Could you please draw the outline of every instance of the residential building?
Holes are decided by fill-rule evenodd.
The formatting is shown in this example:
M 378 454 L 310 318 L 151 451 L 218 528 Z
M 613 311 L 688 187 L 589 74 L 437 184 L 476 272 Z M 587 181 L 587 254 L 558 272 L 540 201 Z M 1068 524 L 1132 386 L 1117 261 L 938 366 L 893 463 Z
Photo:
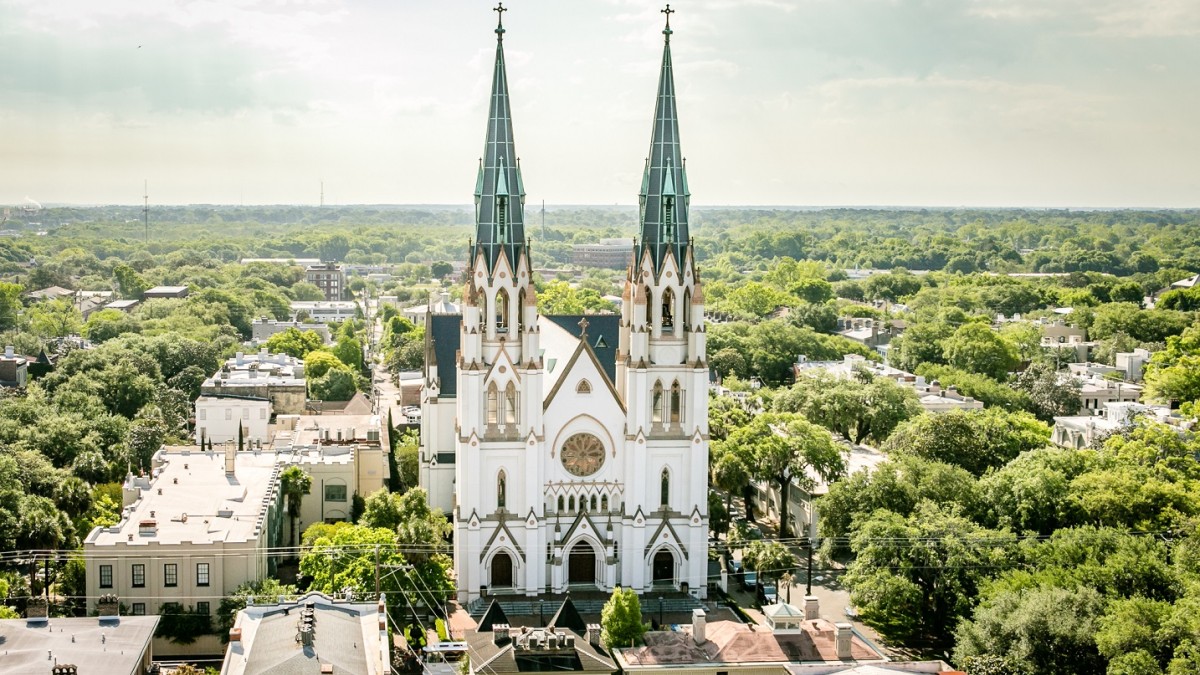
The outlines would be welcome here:
M 318 322 L 339 322 L 356 317 L 357 304 L 352 301 L 292 301 L 290 305 L 290 310 L 296 319 L 308 318 Z
M 157 286 L 146 290 L 143 294 L 143 299 L 147 300 L 154 299 L 176 299 L 187 298 L 190 289 L 186 286 Z
M 607 238 L 593 244 L 577 244 L 573 246 L 572 263 L 582 267 L 621 269 L 628 267 L 634 253 L 634 238 Z
M 1101 377 L 1092 376 L 1085 378 L 1081 378 L 1080 398 L 1082 411 L 1092 411 L 1092 414 L 1100 414 L 1108 403 L 1135 402 L 1140 400 L 1143 388 L 1139 385 L 1117 380 L 1111 380 Z
M 810 468 L 803 482 L 799 476 L 793 478 L 789 487 L 787 512 L 790 531 L 797 537 L 807 536 L 815 543 L 818 539 L 818 528 L 820 513 L 816 506 L 816 499 L 828 493 L 830 483 Z M 753 483 L 753 506 L 756 518 L 780 523 L 781 490 L 773 483 L 757 481 Z M 871 446 L 842 443 L 842 453 L 846 466 L 846 476 L 861 471 L 871 472 L 888 458 Z
M 117 597 L 110 596 L 99 599 L 98 617 L 56 617 L 51 620 L 47 618 L 47 607 L 44 598 L 30 598 L 26 619 L 0 619 L 0 670 L 9 675 L 142 675 L 151 672 L 153 655 L 152 638 L 159 622 L 159 616 L 119 616 Z
M 116 309 L 116 310 L 128 313 L 141 304 L 141 300 L 135 299 L 124 299 L 110 302 L 103 307 L 106 309 Z
M 561 672 L 615 673 L 619 671 L 610 650 L 601 644 L 601 630 L 598 624 L 586 624 L 568 596 L 544 627 L 521 627 L 510 625 L 500 605 L 495 600 L 491 603 L 476 629 L 465 637 L 471 659 L 468 666 L 470 675 L 492 675 L 502 673 Z
M 1152 353 L 1146 349 L 1136 348 L 1131 352 L 1120 352 L 1115 354 L 1115 363 L 1116 367 L 1122 374 L 1125 380 L 1129 382 L 1141 382 L 1145 367 L 1152 357 Z
M 419 479 L 433 505 L 447 510 L 453 520 L 455 575 L 460 603 L 473 601 L 485 592 L 531 595 L 575 589 L 611 590 L 619 585 L 642 593 L 672 587 L 701 598 L 707 593 L 708 508 L 708 406 L 704 299 L 689 230 L 690 195 L 680 144 L 670 44 L 664 44 L 649 158 L 642 179 L 639 246 L 631 255 L 621 315 L 553 316 L 539 314 L 532 264 L 524 230 L 524 186 L 515 148 L 503 47 L 504 30 L 499 27 L 485 147 L 475 189 L 476 230 L 469 256 L 461 315 L 428 314 Z
M 390 449 L 387 427 L 378 415 L 333 415 L 279 416 L 270 448 L 287 464 L 300 466 L 313 478 L 312 493 L 301 502 L 298 533 L 314 523 L 349 520 L 354 494 L 366 496 L 384 487 L 390 474 L 388 456 Z
M 306 281 L 315 285 L 322 290 L 326 301 L 339 301 L 343 299 L 345 287 L 345 274 L 341 265 L 333 262 L 326 262 L 318 265 L 309 265 L 305 271 Z
M 94 599 L 106 594 L 117 594 L 134 615 L 159 614 L 165 601 L 204 611 L 215 610 L 220 599 L 247 581 L 258 580 L 275 571 L 267 550 L 281 545 L 283 506 L 278 483 L 280 467 L 273 452 L 237 452 L 236 447 L 228 444 L 221 452 L 200 452 L 191 447 L 164 448 L 154 455 L 150 475 L 128 475 L 123 486 L 123 510 L 118 524 L 93 529 L 83 542 L 88 597 Z M 221 649 L 214 636 L 202 636 L 190 647 L 159 640 L 154 649 L 161 654 L 212 653 Z
M 271 407 L 265 418 L 270 419 L 270 414 L 304 414 L 307 394 L 303 361 L 286 354 L 271 354 L 263 347 L 259 352 L 248 354 L 239 351 L 201 385 L 201 397 L 229 400 L 229 413 L 218 412 L 216 421 L 211 411 L 219 404 L 207 401 L 206 423 L 232 421 L 234 411 L 243 415 L 261 415 L 256 406 L 251 413 L 245 413 L 246 407 L 236 401 L 255 400 L 268 401 Z M 214 432 L 222 425 L 212 424 Z M 236 426 L 233 431 L 236 440 Z
M 900 320 L 879 319 L 859 317 L 842 317 L 837 320 L 838 326 L 838 334 L 842 336 L 874 349 L 889 344 L 892 338 L 902 333 L 905 326 L 904 322 Z
M 1042 333 L 1041 344 L 1042 348 L 1055 350 L 1062 361 L 1080 363 L 1088 361 L 1089 353 L 1093 343 L 1088 342 L 1086 330 L 1061 320 L 1057 320 L 1052 322 L 1039 324 Z
M 622 671 L 629 674 L 668 671 L 688 675 L 710 675 L 744 673 L 748 675 L 787 675 L 789 671 L 816 674 L 821 670 L 790 671 L 793 666 L 808 664 L 834 668 L 824 673 L 844 672 L 853 666 L 868 664 L 884 667 L 892 665 L 881 651 L 857 632 L 850 623 L 833 623 L 818 617 L 797 620 L 806 614 L 789 605 L 774 605 L 763 609 L 784 620 L 770 621 L 766 630 L 731 620 L 708 621 L 704 610 L 694 610 L 692 624 L 677 627 L 673 630 L 647 632 L 644 636 L 645 646 L 615 649 L 614 656 Z M 942 671 L 926 670 L 917 672 L 937 673 Z
M 261 317 L 252 321 L 252 341 L 259 342 L 264 342 L 274 335 L 294 328 L 299 331 L 313 331 L 320 335 L 324 343 L 328 344 L 331 340 L 328 326 L 322 323 L 307 323 L 299 321 L 280 321 L 266 317 Z
M 240 427 L 240 439 L 249 447 L 254 444 L 267 443 L 270 439 L 269 429 L 273 414 L 271 401 L 266 398 L 242 397 L 218 397 L 201 395 L 194 403 L 195 417 L 195 442 L 199 445 L 207 440 L 217 444 L 226 443 L 238 443 Z
M 1172 416 L 1170 409 L 1165 406 L 1149 405 L 1126 401 L 1124 402 L 1105 402 L 1102 407 L 1102 414 L 1087 414 L 1055 417 L 1051 440 L 1058 446 L 1078 449 L 1092 446 L 1096 441 L 1101 441 L 1110 434 L 1129 427 L 1140 417 L 1144 416 L 1183 429 L 1190 428 L 1191 422 Z
M 222 675 L 264 675 L 268 673 L 344 673 L 358 675 L 388 675 L 392 672 L 385 595 L 376 603 L 356 603 L 334 600 L 322 593 L 312 592 L 298 598 L 267 605 L 251 605 L 239 611 L 229 635 L 229 642 L 221 669 Z
M 73 298 L 76 291 L 58 286 L 51 286 L 45 288 L 27 292 L 24 296 L 29 300 L 35 302 L 67 298 Z
M 27 383 L 29 358 L 15 353 L 13 346 L 5 346 L 3 355 L 0 359 L 0 387 L 24 387 Z
M 456 315 L 460 313 L 460 306 L 450 301 L 448 292 L 441 291 L 436 300 L 432 299 L 428 302 L 408 307 L 401 310 L 401 315 L 418 325 L 424 325 L 427 314 L 439 314 Z

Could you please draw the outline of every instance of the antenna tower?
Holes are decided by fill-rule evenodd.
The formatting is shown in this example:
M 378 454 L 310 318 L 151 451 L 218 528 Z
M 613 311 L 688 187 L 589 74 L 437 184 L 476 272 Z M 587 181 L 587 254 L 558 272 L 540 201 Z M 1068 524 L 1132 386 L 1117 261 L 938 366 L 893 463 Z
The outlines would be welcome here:
M 148 242 L 148 181 L 144 181 L 144 202 L 143 209 L 144 231 L 144 239 Z

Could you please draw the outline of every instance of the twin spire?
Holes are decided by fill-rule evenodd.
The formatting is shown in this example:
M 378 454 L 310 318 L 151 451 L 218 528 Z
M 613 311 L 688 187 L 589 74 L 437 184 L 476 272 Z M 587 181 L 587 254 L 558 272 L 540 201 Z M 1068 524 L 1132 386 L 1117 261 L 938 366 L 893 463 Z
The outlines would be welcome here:
M 484 154 L 480 162 L 475 192 L 477 249 L 485 256 L 489 272 L 493 272 L 502 250 L 506 253 L 510 265 L 515 269 L 525 250 L 525 237 L 523 223 L 525 193 L 513 137 L 512 120 L 503 49 L 503 36 L 502 13 L 507 10 L 500 4 L 495 8 L 500 18 L 496 30 L 497 44 Z
M 511 111 L 504 60 L 502 15 L 506 10 L 500 3 L 494 10 L 498 13 L 497 46 L 484 155 L 480 163 L 475 193 L 477 250 L 486 257 L 489 272 L 493 272 L 501 251 L 505 252 L 511 265 L 515 267 L 520 256 L 526 254 L 523 222 L 525 194 L 513 138 Z M 667 252 L 672 251 L 677 261 L 681 261 L 689 239 L 688 220 L 689 193 L 684 162 L 680 149 L 677 111 L 670 50 L 670 15 L 674 13 L 669 4 L 662 11 L 666 16 L 664 46 L 649 156 L 647 160 L 640 192 L 640 259 L 643 252 L 649 252 L 656 273 L 660 271 Z

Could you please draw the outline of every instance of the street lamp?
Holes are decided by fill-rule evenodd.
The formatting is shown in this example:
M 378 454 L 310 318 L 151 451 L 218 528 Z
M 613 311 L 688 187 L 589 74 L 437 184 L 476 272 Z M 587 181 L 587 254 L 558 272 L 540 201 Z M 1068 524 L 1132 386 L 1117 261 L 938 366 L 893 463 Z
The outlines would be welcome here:
M 539 599 L 539 610 L 540 626 L 545 627 L 544 610 L 544 599 Z
M 812 540 L 810 537 L 806 537 L 807 566 L 806 581 L 806 597 L 811 596 L 812 594 Z

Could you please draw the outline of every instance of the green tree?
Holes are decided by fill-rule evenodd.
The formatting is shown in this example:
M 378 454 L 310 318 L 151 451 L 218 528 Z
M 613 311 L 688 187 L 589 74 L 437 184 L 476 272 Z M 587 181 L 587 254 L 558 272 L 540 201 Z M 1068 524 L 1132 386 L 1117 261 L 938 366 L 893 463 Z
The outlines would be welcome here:
M 140 274 L 127 264 L 119 263 L 113 269 L 113 275 L 116 282 L 118 291 L 122 298 L 141 300 L 143 292 L 151 287 Z
M 234 626 L 237 614 L 249 604 L 273 604 L 277 602 L 279 597 L 295 595 L 297 591 L 296 586 L 283 584 L 276 579 L 270 577 L 259 580 L 246 582 L 237 587 L 230 595 L 224 597 L 219 604 L 215 623 L 217 634 L 221 636 L 223 642 L 228 641 L 229 630 Z
M 300 515 L 303 497 L 311 492 L 313 480 L 311 476 L 300 467 L 292 465 L 283 470 L 280 475 L 280 487 L 282 495 L 287 499 L 287 511 L 291 522 L 290 529 L 290 545 L 295 546 L 296 522 Z
M 1008 373 L 1015 369 L 1018 363 L 1018 354 L 1016 348 L 985 324 L 969 323 L 958 328 L 943 344 L 945 359 L 951 365 L 957 368 L 986 375 L 999 380 L 1007 379 Z
M 81 333 L 83 326 L 82 317 L 79 311 L 70 300 L 62 299 L 57 299 L 42 302 L 34 306 L 30 311 L 31 318 L 30 323 L 32 330 L 40 336 L 44 338 L 64 337 Z
M 954 655 L 957 661 L 984 655 L 1002 655 L 1013 665 L 1032 675 L 1092 675 L 1105 671 L 1104 660 L 1097 650 L 1095 637 L 1105 602 L 1095 590 L 1085 587 L 1070 589 L 1048 587 L 1001 593 L 979 607 L 973 618 L 960 624 L 955 633 L 957 644 Z
M 355 338 L 346 336 L 342 336 L 337 342 L 333 349 L 334 355 L 353 371 L 358 372 L 362 370 L 363 366 L 363 351 L 362 344 Z
M 845 462 L 838 447 L 833 441 L 828 432 L 796 415 L 773 413 L 765 413 L 758 416 L 748 425 L 733 432 L 725 443 L 725 450 L 754 457 L 751 471 L 755 477 L 773 483 L 780 491 L 780 536 L 792 531 L 787 512 L 790 486 L 794 480 L 811 491 L 814 482 L 809 470 L 824 480 L 829 481 L 845 472 Z
M 309 330 L 301 331 L 296 328 L 292 327 L 272 335 L 267 340 L 265 345 L 270 353 L 281 354 L 287 354 L 299 359 L 305 359 L 309 353 L 322 349 L 323 345 L 323 338 L 315 331 Z
M 305 377 L 310 380 L 324 376 L 328 372 L 332 370 L 339 370 L 349 372 L 349 367 L 330 351 L 320 350 L 310 351 L 304 358 L 305 373 Z
M 924 501 L 908 518 L 882 510 L 855 525 L 850 544 L 856 556 L 844 579 L 864 622 L 880 631 L 885 637 L 904 641 L 908 644 L 921 643 L 943 648 L 950 645 L 950 630 L 969 613 L 980 584 L 994 571 L 1010 565 L 1015 540 L 1011 533 L 986 529 L 946 508 Z
M 1080 380 L 1074 377 L 1062 377 L 1050 362 L 1034 362 L 1013 381 L 1013 388 L 1027 395 L 1030 403 L 1030 410 L 1042 421 L 1052 424 L 1054 417 L 1075 415 L 1083 405 L 1080 396 L 1082 385 Z
M 902 424 L 881 447 L 885 453 L 906 453 L 960 466 L 977 476 L 981 475 L 989 468 L 1002 466 L 1022 452 L 1043 447 L 1049 444 L 1050 429 L 1027 413 L 1011 413 L 996 409 L 971 410 L 954 410 L 934 415 L 923 415 Z
M 402 519 L 399 501 L 400 495 L 391 493 L 384 487 L 366 497 L 364 512 L 358 521 L 359 525 L 372 528 L 382 528 L 394 530 L 398 527 Z
M 452 273 L 453 271 L 453 267 L 450 263 L 443 261 L 438 261 L 430 264 L 430 269 L 431 275 L 435 278 L 443 278 Z
M 641 640 L 649 625 L 642 622 L 641 607 L 637 593 L 632 588 L 623 588 L 618 586 L 603 607 L 601 615 L 602 640 L 611 650 L 628 645 L 632 646 Z
M 346 401 L 351 399 L 357 391 L 357 384 L 355 376 L 347 370 L 331 369 L 322 376 L 309 380 L 309 394 L 311 399 L 329 401 Z
M 946 363 L 942 343 L 954 334 L 954 326 L 941 322 L 924 322 L 911 325 L 902 333 L 890 342 L 889 359 L 897 367 L 911 372 L 916 370 L 924 363 L 936 364 Z
M 777 541 L 758 540 L 751 542 L 743 551 L 743 562 L 747 569 L 757 571 L 762 579 L 778 580 L 780 576 L 795 569 L 796 565 L 796 558 L 789 548 Z

